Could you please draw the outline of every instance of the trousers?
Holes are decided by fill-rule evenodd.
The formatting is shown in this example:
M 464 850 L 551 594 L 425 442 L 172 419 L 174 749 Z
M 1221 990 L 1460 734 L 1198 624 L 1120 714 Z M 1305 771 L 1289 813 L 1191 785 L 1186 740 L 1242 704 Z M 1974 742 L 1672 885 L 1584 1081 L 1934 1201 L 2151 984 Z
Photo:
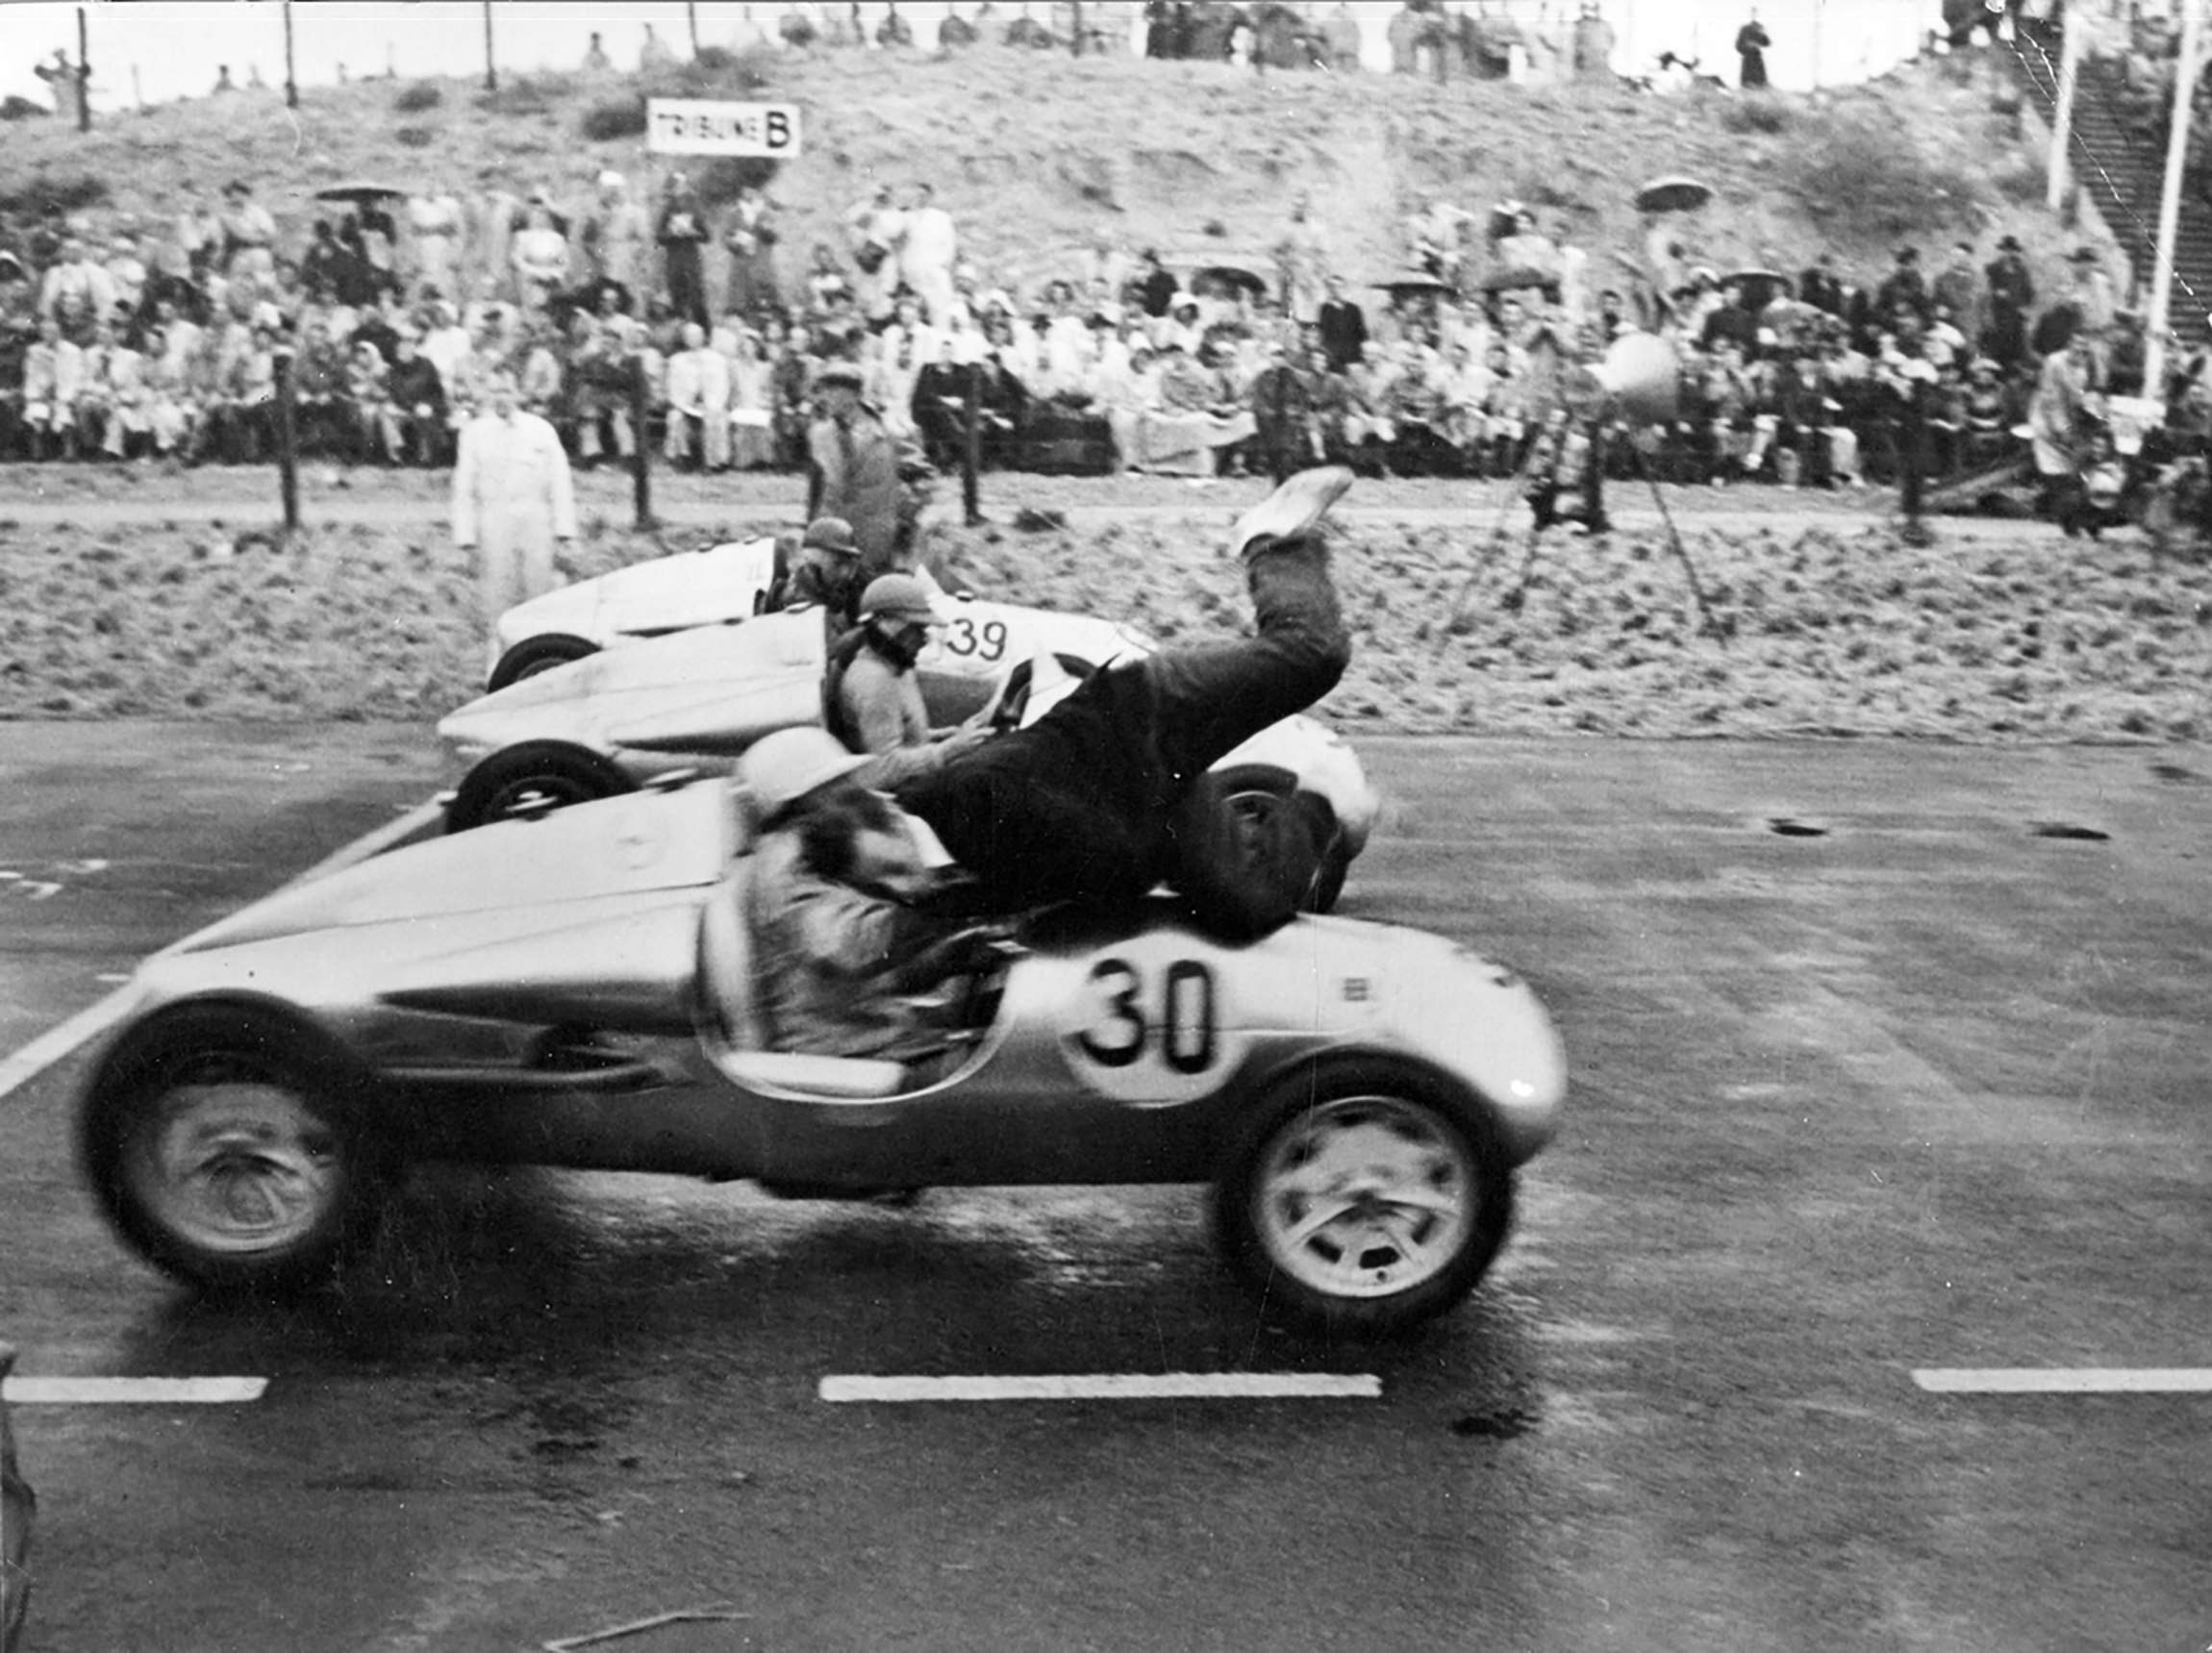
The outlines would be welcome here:
M 1234 886 L 1249 869 L 1231 864 L 1254 851 L 1248 838 L 1194 816 L 1217 808 L 1202 783 L 1208 767 L 1259 731 L 1314 704 L 1340 681 L 1351 652 L 1323 543 L 1311 536 L 1258 545 L 1247 554 L 1247 582 L 1257 627 L 1247 639 L 1175 647 L 1100 671 L 1036 723 L 986 742 L 899 789 L 897 801 L 931 826 L 951 855 L 977 880 L 983 905 L 1008 913 L 1066 902 L 1111 906 L 1137 901 L 1163 879 L 1182 889 Z

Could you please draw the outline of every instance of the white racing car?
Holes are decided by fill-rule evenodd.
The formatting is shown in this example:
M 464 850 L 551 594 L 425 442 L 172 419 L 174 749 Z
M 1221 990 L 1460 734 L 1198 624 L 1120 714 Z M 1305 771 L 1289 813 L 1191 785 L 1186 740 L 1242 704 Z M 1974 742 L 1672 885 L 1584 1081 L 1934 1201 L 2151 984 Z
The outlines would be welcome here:
M 749 813 L 720 782 L 630 795 L 415 845 L 279 893 L 168 948 L 138 971 L 120 1025 L 92 1064 L 79 1117 L 81 1166 L 103 1211 L 141 1256 L 212 1291 L 312 1287 L 379 1223 L 394 1178 L 411 1160 L 453 1159 L 753 1179 L 786 1197 L 848 1197 L 923 1187 L 1205 1183 L 1226 1255 L 1271 1309 L 1338 1331 L 1386 1332 L 1451 1308 L 1484 1274 L 1508 1232 L 1516 1170 L 1555 1134 L 1568 1082 L 1559 1036 L 1532 989 L 1512 972 L 1446 938 L 1389 925 L 1302 915 L 1261 940 L 1233 945 L 1191 927 L 1167 902 L 1109 917 L 1060 909 L 1031 916 L 1009 942 L 965 965 L 935 994 L 942 1049 L 906 1064 L 780 1050 L 758 1012 L 751 952 Z
M 683 772 L 726 772 L 751 742 L 778 728 L 819 722 L 828 637 L 818 610 L 754 615 L 746 589 L 746 557 L 757 571 L 773 542 L 754 541 L 637 566 L 540 597 L 503 615 L 495 648 L 509 681 L 439 722 L 455 783 L 446 814 L 451 832 L 618 793 Z M 1154 651 L 1144 635 L 1112 621 L 936 592 L 932 600 L 945 620 L 916 665 L 932 724 L 949 726 L 985 710 L 1012 724 L 1037 713 L 1053 688 L 1112 662 Z M 1214 766 L 1240 809 L 1261 813 L 1303 791 L 1327 803 L 1337 834 L 1313 904 L 1330 910 L 1379 813 L 1379 800 L 1348 744 L 1320 722 L 1300 715 L 1272 725 Z M 686 572 L 727 613 L 723 622 L 674 620 L 707 611 L 690 602 Z M 557 618 L 571 631 L 533 629 Z

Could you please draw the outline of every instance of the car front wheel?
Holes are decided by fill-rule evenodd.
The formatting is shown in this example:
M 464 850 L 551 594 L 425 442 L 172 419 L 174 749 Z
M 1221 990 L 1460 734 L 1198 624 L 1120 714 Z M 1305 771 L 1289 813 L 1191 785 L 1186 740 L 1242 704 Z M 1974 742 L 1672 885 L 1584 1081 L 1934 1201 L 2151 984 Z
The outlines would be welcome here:
M 507 649 L 495 665 L 487 682 L 487 692 L 496 692 L 523 680 L 588 657 L 597 651 L 596 645 L 584 639 L 565 634 L 551 634 L 526 639 Z
M 342 1052 L 282 1015 L 251 1006 L 206 1004 L 172 1011 L 130 1034 L 101 1064 L 80 1117 L 79 1152 L 85 1174 L 106 1215 L 128 1242 L 157 1267 L 207 1291 L 294 1291 L 328 1278 L 341 1255 L 374 1225 L 386 1166 L 367 1111 L 369 1082 Z
M 1230 1152 L 1214 1194 L 1217 1229 L 1229 1260 L 1267 1301 L 1318 1329 L 1378 1336 L 1402 1329 L 1455 1306 L 1486 1273 L 1510 1228 L 1513 1193 L 1511 1173 L 1487 1121 L 1445 1085 L 1391 1063 L 1355 1058 L 1303 1069 L 1276 1086 Z
M 463 780 L 446 811 L 446 832 L 457 833 L 493 822 L 608 797 L 636 789 L 617 766 L 593 752 L 554 742 L 527 742 L 492 753 L 477 764 Z

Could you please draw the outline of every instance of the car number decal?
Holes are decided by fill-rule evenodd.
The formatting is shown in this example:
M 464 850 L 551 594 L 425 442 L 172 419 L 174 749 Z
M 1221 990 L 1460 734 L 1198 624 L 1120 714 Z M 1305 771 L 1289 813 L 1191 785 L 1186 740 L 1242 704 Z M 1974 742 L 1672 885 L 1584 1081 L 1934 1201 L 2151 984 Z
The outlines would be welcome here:
M 1087 1086 L 1121 1100 L 1169 1102 L 1188 1100 L 1208 1090 L 1229 1064 L 1231 1041 L 1222 1036 L 1220 997 L 1215 969 L 1203 961 L 1179 957 L 1154 962 L 1117 955 L 1093 962 L 1075 1000 L 1064 1039 L 1073 1067 Z
M 1009 639 L 1009 628 L 1003 619 L 987 619 L 979 625 L 972 615 L 961 614 L 948 621 L 940 642 L 945 654 L 959 660 L 973 660 L 993 665 L 1005 657 Z

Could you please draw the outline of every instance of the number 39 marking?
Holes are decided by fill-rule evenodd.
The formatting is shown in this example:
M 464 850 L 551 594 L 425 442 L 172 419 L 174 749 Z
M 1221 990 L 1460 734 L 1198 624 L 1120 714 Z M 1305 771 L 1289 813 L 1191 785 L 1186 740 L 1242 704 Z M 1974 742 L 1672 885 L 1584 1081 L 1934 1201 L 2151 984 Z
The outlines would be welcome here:
M 1119 958 L 1108 958 L 1093 965 L 1088 981 L 1094 993 L 1095 1017 L 1073 1035 L 1073 1042 L 1090 1061 L 1104 1068 L 1121 1070 L 1154 1060 L 1174 1074 L 1188 1077 L 1205 1073 L 1215 1065 L 1219 1052 L 1218 1003 L 1214 973 L 1205 964 L 1182 959 L 1167 964 L 1154 996 L 1137 965 Z
M 946 653 L 959 658 L 975 657 L 987 663 L 995 663 L 1004 657 L 1008 642 L 1008 629 L 1004 621 L 995 619 L 986 621 L 979 628 L 971 616 L 962 615 L 951 620 L 943 636 L 943 646 Z

